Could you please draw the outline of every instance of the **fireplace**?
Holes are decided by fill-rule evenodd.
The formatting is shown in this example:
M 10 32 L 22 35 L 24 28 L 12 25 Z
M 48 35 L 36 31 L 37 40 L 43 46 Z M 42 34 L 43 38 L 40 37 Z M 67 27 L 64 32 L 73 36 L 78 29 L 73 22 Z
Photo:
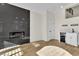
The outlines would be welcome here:
M 12 39 L 16 38 L 20 39 L 24 37 L 25 37 L 25 32 L 23 31 L 19 31 L 21 32 L 9 32 L 9 38 Z
M 9 38 L 10 42 L 14 43 L 15 44 L 20 44 L 29 43 L 30 41 L 30 37 L 25 35 L 25 32 L 24 31 L 20 31 L 18 32 L 9 32 Z

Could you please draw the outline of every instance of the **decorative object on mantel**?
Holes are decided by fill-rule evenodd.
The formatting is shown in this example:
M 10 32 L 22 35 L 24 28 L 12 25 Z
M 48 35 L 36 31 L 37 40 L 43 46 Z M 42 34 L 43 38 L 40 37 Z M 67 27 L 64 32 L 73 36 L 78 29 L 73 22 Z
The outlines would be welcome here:
M 72 24 L 69 26 L 78 26 L 78 24 Z
M 61 25 L 64 26 L 65 26 L 65 27 L 69 25 L 65 24 Z

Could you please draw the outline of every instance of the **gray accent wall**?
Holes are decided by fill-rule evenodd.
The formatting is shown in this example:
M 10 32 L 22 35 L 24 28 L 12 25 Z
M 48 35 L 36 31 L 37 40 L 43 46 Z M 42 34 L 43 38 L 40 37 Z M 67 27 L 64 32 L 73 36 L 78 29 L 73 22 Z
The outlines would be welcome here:
M 6 41 L 12 43 L 14 43 L 17 41 L 19 43 L 23 40 L 18 39 L 14 40 L 16 39 L 11 40 L 10 38 L 9 40 L 9 33 L 12 32 L 17 32 L 24 31 L 25 32 L 25 36 L 28 37 L 29 37 L 29 41 L 30 39 L 30 11 L 25 9 L 20 8 L 6 3 L 0 3 L 0 48 L 5 48 L 4 45 L 4 43 L 2 42 Z M 26 39 L 26 41 L 27 41 L 27 40 Z M 14 42 L 14 41 L 15 41 L 15 42 Z

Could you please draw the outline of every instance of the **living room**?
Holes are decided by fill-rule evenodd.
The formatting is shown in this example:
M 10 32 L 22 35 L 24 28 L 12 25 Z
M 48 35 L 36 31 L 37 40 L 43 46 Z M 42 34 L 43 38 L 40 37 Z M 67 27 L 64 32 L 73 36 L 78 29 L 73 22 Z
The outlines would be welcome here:
M 78 29 L 79 24 L 78 19 L 79 19 L 78 15 L 79 17 L 78 11 L 79 5 L 78 3 L 74 4 L 76 3 L 0 3 L 0 18 L 1 16 L 0 23 L 0 33 L 1 31 L 0 38 L 1 38 L 0 41 L 1 42 L 0 45 L 0 55 L 3 56 L 79 56 L 78 46 L 79 44 L 78 34 L 79 30 L 78 31 L 79 27 Z M 50 52 L 52 51 L 53 53 Z M 31 51 L 33 52 L 30 52 Z M 60 51 L 62 52 L 59 52 Z

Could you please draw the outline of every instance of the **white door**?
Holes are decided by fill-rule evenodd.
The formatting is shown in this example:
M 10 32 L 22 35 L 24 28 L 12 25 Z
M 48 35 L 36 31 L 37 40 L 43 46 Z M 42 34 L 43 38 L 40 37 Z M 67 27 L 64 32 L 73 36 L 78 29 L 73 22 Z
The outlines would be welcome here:
M 55 32 L 54 34 L 55 30 L 55 24 L 54 17 L 53 13 L 49 12 L 47 14 L 47 27 L 48 25 L 47 30 L 47 36 L 48 40 L 53 39 L 54 39 Z

